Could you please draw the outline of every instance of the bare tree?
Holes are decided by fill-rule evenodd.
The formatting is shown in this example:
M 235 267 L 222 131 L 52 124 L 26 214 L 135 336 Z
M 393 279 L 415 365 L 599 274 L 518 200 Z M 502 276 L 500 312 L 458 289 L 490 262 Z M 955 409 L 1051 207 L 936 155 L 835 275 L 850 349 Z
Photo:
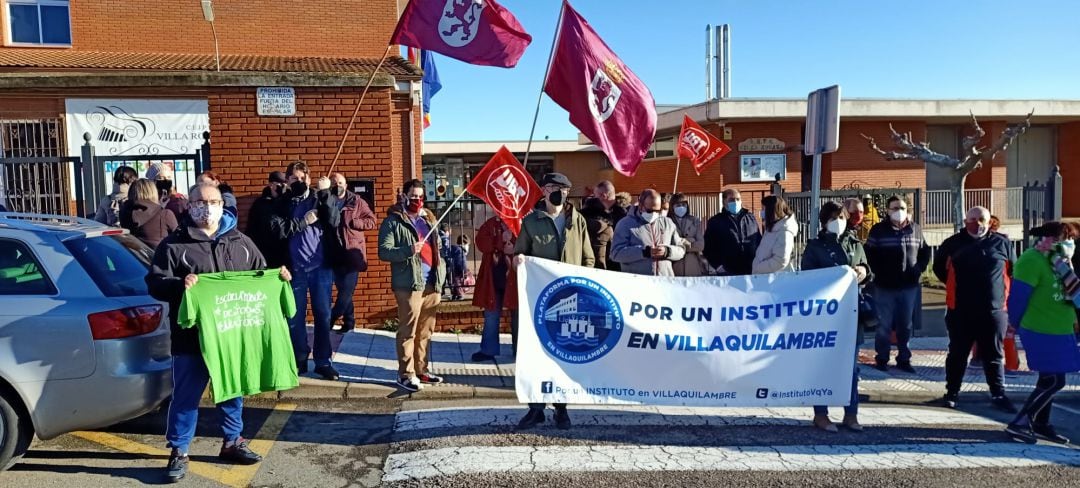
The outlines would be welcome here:
M 921 160 L 930 165 L 934 165 L 949 170 L 952 194 L 954 225 L 956 232 L 963 228 L 966 211 L 964 199 L 965 182 L 968 175 L 983 165 L 983 161 L 991 163 L 996 154 L 1007 149 L 1014 139 L 1025 132 L 1031 125 L 1032 110 L 1021 123 L 1008 126 L 991 147 L 981 147 L 977 145 L 987 133 L 979 125 L 975 116 L 971 112 L 971 123 L 975 132 L 971 135 L 963 138 L 960 158 L 946 155 L 933 151 L 927 142 L 914 142 L 911 133 L 899 134 L 890 123 L 891 138 L 899 150 L 885 151 L 878 147 L 873 137 L 861 134 L 868 142 L 870 148 L 884 157 L 887 161 L 904 160 Z

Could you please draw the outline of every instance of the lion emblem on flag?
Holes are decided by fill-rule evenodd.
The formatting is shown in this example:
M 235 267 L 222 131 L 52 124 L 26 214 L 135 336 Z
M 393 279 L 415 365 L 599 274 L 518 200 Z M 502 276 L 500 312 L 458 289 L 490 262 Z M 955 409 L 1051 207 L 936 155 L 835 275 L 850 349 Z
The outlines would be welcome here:
M 603 123 L 612 115 L 621 96 L 622 91 L 619 85 L 623 80 L 619 71 L 608 62 L 605 67 L 597 70 L 592 80 L 589 95 L 589 107 L 592 114 L 599 123 Z
M 451 47 L 459 48 L 468 45 L 476 38 L 482 12 L 485 7 L 483 0 L 446 0 L 443 10 L 443 15 L 440 19 L 438 29 L 442 40 Z

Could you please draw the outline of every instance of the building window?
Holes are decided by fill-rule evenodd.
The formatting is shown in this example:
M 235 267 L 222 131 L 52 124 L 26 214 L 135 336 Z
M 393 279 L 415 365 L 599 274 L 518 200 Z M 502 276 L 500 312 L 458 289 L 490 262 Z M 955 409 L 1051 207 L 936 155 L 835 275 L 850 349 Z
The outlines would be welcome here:
M 71 46 L 70 5 L 68 0 L 6 0 L 4 15 L 6 22 L 5 38 L 7 45 L 64 46 Z
M 645 156 L 646 160 L 652 159 L 667 158 L 673 157 L 675 154 L 675 136 L 666 137 L 655 139 Z

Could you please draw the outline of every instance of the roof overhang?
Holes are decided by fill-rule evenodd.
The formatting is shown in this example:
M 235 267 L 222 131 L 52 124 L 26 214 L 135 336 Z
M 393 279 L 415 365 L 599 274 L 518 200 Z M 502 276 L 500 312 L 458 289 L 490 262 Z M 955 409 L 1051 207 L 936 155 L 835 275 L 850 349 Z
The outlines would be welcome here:
M 942 124 L 961 123 L 970 120 L 970 113 L 983 120 L 1020 119 L 1033 111 L 1032 123 L 1055 123 L 1080 120 L 1080 100 L 976 100 L 846 99 L 841 101 L 840 112 L 841 119 L 884 120 L 920 119 Z M 657 132 L 677 131 L 682 123 L 684 113 L 700 123 L 758 122 L 792 120 L 804 120 L 806 115 L 806 99 L 726 99 L 715 100 L 679 108 L 658 115 Z
M 255 87 L 278 86 L 303 87 L 347 87 L 366 86 L 370 77 L 363 74 L 341 73 L 193 71 L 53 71 L 45 72 L 36 70 L 0 72 L 0 89 L 49 89 L 72 88 L 153 87 Z M 397 87 L 395 76 L 379 73 L 371 81 L 373 87 Z
M 480 154 L 485 155 L 493 154 L 505 145 L 512 153 L 524 153 L 528 147 L 531 153 L 559 153 L 582 152 L 599 152 L 600 150 L 597 146 L 589 144 L 583 145 L 575 140 L 561 140 L 557 141 L 533 141 L 530 148 L 527 141 L 424 141 L 424 155 L 445 155 L 450 156 Z

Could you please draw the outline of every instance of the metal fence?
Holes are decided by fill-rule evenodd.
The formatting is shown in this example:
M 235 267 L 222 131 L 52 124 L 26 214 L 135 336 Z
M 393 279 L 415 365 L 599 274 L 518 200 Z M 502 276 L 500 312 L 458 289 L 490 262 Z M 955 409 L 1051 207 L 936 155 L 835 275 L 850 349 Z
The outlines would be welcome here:
M 1024 210 L 1024 195 L 1025 189 L 1021 187 L 1013 188 L 967 189 L 964 194 L 965 207 L 981 206 L 990 210 L 991 214 L 998 217 L 1003 224 L 1013 224 L 1022 223 Z M 948 190 L 923 191 L 923 204 L 922 225 L 926 227 L 953 225 L 953 192 Z

